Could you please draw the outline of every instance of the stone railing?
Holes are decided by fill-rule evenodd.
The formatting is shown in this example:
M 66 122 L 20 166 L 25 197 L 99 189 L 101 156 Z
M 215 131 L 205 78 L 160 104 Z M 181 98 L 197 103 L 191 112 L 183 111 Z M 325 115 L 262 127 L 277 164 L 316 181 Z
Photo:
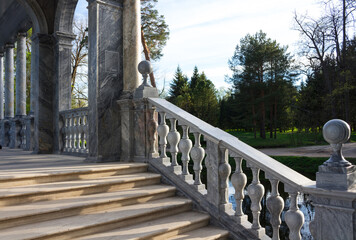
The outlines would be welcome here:
M 271 217 L 270 221 L 273 229 L 272 239 L 280 239 L 279 230 L 281 223 L 281 213 L 285 206 L 284 201 L 280 196 L 278 188 L 280 182 L 284 184 L 284 191 L 289 194 L 290 203 L 289 209 L 284 215 L 284 219 L 289 229 L 289 238 L 294 240 L 301 239 L 300 231 L 304 221 L 304 214 L 299 210 L 297 198 L 301 193 L 305 194 L 311 199 L 315 209 L 315 219 L 309 226 L 314 239 L 356 239 L 356 232 L 353 227 L 356 223 L 353 214 L 356 214 L 353 202 L 356 198 L 355 183 L 355 168 L 342 157 L 340 148 L 350 135 L 350 130 L 338 120 L 332 123 L 333 128 L 324 134 L 325 139 L 330 142 L 334 150 L 332 157 L 320 167 L 317 176 L 317 182 L 313 181 L 255 149 L 240 141 L 235 137 L 206 123 L 163 99 L 155 98 L 147 98 L 151 111 L 152 120 L 156 119 L 154 111 L 158 112 L 160 121 L 158 126 L 151 123 L 149 128 L 157 128 L 157 134 L 151 134 L 151 143 L 155 141 L 158 134 L 159 149 L 153 144 L 150 148 L 150 164 L 170 182 L 196 202 L 199 207 L 209 212 L 216 222 L 229 229 L 234 238 L 238 239 L 242 236 L 247 239 L 268 238 L 260 223 L 261 201 L 265 193 L 264 187 L 260 182 L 260 171 L 264 172 L 271 185 L 271 192 L 267 197 L 267 208 Z M 248 183 L 247 193 L 251 200 L 252 223 L 247 221 L 247 217 L 242 210 L 242 205 L 245 195 L 244 189 Z M 228 198 L 229 178 L 235 191 L 236 210 L 234 211 Z M 247 183 L 247 178 L 241 167 L 244 160 L 251 171 L 253 178 L 251 182 Z M 202 183 L 201 175 L 204 164 L 206 168 L 207 178 L 206 186 Z M 229 161 L 229 156 L 235 160 L 236 168 L 232 170 Z M 189 170 L 190 160 L 194 161 L 192 171 Z M 181 165 L 177 157 L 181 153 Z M 194 136 L 192 141 L 189 136 Z M 338 162 L 343 162 L 339 167 Z M 166 154 L 168 150 L 170 157 Z
M 60 113 L 60 117 L 62 121 L 63 125 L 61 129 L 63 147 L 62 148 L 62 152 L 67 154 L 82 155 L 88 153 L 88 133 L 89 129 L 88 124 L 88 108 L 80 108 L 76 109 L 62 111 Z
M 8 119 L 4 119 L 0 120 L 0 144 L 5 147 L 8 147 L 13 149 L 18 148 L 28 151 L 34 150 L 34 120 L 33 116 L 28 116 L 20 117 L 16 117 Z

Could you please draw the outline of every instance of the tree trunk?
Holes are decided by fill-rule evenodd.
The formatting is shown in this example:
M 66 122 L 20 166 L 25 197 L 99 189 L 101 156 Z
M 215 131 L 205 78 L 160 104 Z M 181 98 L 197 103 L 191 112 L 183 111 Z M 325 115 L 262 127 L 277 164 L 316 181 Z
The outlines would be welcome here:
M 274 134 L 274 139 L 278 138 L 277 137 L 277 99 L 275 96 L 274 107 L 274 131 L 275 129 Z
M 147 45 L 144 35 L 144 33 L 141 25 L 141 40 L 142 44 L 145 57 L 145 60 L 149 61 L 151 60 L 150 57 L 150 52 Z M 156 88 L 156 84 L 155 79 L 153 72 L 149 75 L 150 77 L 151 85 Z
M 260 136 L 262 139 L 266 139 L 265 124 L 265 120 L 266 116 L 265 111 L 266 113 L 265 109 L 264 94 L 264 90 L 261 90 L 261 95 L 260 112 L 261 116 L 260 123 Z
M 272 140 L 273 136 L 273 104 L 271 104 L 270 107 L 270 137 Z

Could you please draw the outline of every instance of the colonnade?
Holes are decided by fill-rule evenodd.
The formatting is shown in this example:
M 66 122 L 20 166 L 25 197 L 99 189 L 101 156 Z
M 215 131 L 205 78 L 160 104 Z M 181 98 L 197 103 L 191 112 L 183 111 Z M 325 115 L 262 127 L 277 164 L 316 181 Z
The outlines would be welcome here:
M 0 53 L 0 144 L 6 147 L 15 148 L 22 148 L 26 150 L 32 150 L 33 147 L 31 143 L 30 134 L 26 139 L 26 128 L 30 133 L 33 126 L 33 118 L 32 114 L 27 115 L 26 108 L 26 39 L 27 33 L 18 33 L 17 37 L 16 74 L 15 76 L 14 51 L 15 43 L 10 43 L 5 45 L 5 53 Z M 32 108 L 30 112 L 34 112 Z

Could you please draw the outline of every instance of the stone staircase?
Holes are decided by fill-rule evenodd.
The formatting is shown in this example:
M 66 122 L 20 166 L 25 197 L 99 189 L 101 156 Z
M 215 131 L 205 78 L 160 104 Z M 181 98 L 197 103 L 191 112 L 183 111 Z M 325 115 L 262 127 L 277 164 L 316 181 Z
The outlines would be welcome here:
M 147 171 L 147 164 L 134 163 L 136 164 L 123 164 L 69 165 L 65 167 L 47 168 L 42 166 L 41 171 L 22 171 L 16 175 L 16 171 L 0 176 L 0 239 L 6 240 L 29 239 L 84 239 L 88 240 L 139 239 L 229 239 L 228 232 L 224 230 L 209 225 L 210 217 L 206 214 L 192 210 L 192 200 L 176 196 L 176 187 L 161 184 L 161 176 Z

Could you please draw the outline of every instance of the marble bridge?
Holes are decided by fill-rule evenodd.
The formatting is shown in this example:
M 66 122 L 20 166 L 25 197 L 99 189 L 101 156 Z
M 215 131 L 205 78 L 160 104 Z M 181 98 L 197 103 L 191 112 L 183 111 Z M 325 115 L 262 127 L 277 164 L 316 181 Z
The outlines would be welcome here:
M 356 240 L 356 168 L 342 156 L 342 146 L 350 139 L 350 127 L 343 120 L 334 119 L 325 124 L 323 131 L 325 140 L 329 142 L 333 151 L 330 157 L 319 169 L 313 181 L 285 166 L 227 133 L 204 122 L 158 96 L 157 90 L 147 83 L 147 76 L 153 70 L 149 62 L 140 62 L 140 0 L 88 0 L 89 36 L 88 62 L 89 100 L 88 108 L 71 109 L 71 52 L 74 36 L 72 32 L 73 18 L 77 0 L 8 0 L 0 2 L 0 142 L 4 148 L 0 153 L 0 239 L 245 239 L 280 239 L 280 224 L 285 221 L 289 229 L 289 239 L 297 240 L 302 238 L 300 231 L 304 223 L 304 217 L 298 206 L 298 195 L 303 194 L 310 199 L 315 210 L 314 218 L 309 227 L 314 240 Z M 273 233 L 269 237 L 260 223 L 261 201 L 265 196 Z M 31 27 L 33 32 L 31 40 L 31 70 L 26 70 L 26 33 Z M 31 72 L 30 111 L 26 111 L 26 72 Z M 251 200 L 252 219 L 248 219 L 241 206 L 246 194 Z M 260 182 L 260 171 L 270 181 L 272 192 L 266 196 L 264 187 Z M 234 210 L 228 198 L 230 178 L 235 192 L 236 207 Z M 288 206 L 280 196 L 280 182 L 290 197 Z M 244 162 L 254 178 L 249 182 L 242 168 Z M 204 168 L 208 179 L 203 183 L 201 175 Z M 16 64 L 13 58 L 16 45 Z M 235 165 L 228 161 L 233 158 Z M 288 212 L 281 214 L 286 207 Z

